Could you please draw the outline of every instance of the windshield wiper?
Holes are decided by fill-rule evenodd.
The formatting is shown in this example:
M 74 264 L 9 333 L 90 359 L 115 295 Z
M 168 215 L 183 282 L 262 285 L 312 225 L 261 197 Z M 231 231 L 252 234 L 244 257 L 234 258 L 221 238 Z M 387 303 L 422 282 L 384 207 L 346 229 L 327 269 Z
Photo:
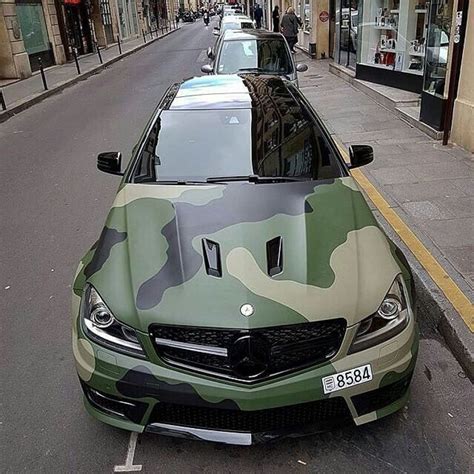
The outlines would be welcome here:
M 240 176 L 228 176 L 210 177 L 206 179 L 206 183 L 226 182 L 241 181 L 245 181 L 253 183 L 271 183 L 284 182 L 305 181 L 310 178 L 291 177 L 277 176 L 269 176 L 247 175 L 242 175 Z
M 164 185 L 192 185 L 203 184 L 207 184 L 207 181 L 186 180 L 158 180 L 154 181 L 155 184 Z
M 265 69 L 257 67 L 251 67 L 247 68 L 241 68 L 237 70 L 237 73 L 242 72 L 251 72 L 264 73 L 265 71 Z

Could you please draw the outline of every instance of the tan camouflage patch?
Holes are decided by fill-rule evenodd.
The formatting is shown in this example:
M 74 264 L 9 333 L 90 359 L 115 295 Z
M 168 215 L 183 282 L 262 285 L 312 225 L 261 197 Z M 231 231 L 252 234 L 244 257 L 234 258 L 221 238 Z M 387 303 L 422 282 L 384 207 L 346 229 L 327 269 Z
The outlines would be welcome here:
M 77 295 L 74 293 L 72 293 L 72 308 L 73 322 L 74 320 L 73 327 L 73 334 L 77 333 L 77 324 L 76 324 L 79 313 L 80 304 L 81 302 L 81 298 Z
M 389 250 L 389 245 L 384 235 L 377 227 L 370 226 L 359 230 L 349 232 L 346 242 L 335 249 L 330 257 L 330 265 L 336 276 L 333 284 L 328 288 L 322 288 L 288 280 L 275 280 L 262 271 L 252 254 L 245 248 L 234 248 L 228 255 L 226 261 L 228 272 L 239 280 L 251 291 L 258 295 L 274 301 L 293 309 L 310 321 L 342 317 L 346 318 L 350 326 L 376 311 L 380 303 L 400 270 Z M 351 268 L 347 262 L 354 262 L 354 253 L 359 266 L 359 269 Z M 354 306 L 353 301 L 359 301 Z
M 91 379 L 95 369 L 95 360 L 94 351 L 92 346 L 90 342 L 82 338 L 79 339 L 75 338 L 73 340 L 73 351 L 76 362 L 76 367 L 79 375 L 82 380 L 87 381 Z
M 359 187 L 358 187 L 356 182 L 353 178 L 349 176 L 350 177 L 344 177 L 340 178 L 340 182 L 347 187 L 353 190 L 354 191 L 360 191 Z

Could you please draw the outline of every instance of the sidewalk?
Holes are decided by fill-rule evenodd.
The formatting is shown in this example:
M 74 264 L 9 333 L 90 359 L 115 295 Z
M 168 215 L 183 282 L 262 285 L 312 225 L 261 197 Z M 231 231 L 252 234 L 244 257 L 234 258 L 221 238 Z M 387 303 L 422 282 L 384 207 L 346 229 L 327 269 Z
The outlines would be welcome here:
M 145 44 L 142 36 L 125 42 L 121 43 L 122 54 L 119 53 L 118 45 L 114 44 L 106 49 L 101 49 L 101 53 L 103 64 L 101 64 L 97 52 L 78 57 L 81 74 L 78 74 L 75 62 L 50 67 L 45 69 L 48 90 L 45 91 L 39 71 L 35 72 L 33 76 L 26 79 L 17 81 L 0 88 L 3 92 L 5 102 L 7 107 L 7 111 L 2 111 L 0 106 L 0 123 L 6 120 L 15 114 L 75 83 L 99 72 L 109 65 L 139 50 L 157 40 L 175 31 L 180 28 L 159 32 L 159 37 L 147 35 Z
M 360 170 L 354 171 L 353 175 L 372 202 L 376 214 L 383 225 L 398 243 L 403 242 L 412 254 L 410 261 L 419 280 L 419 294 L 426 292 L 426 304 L 430 306 L 427 316 L 442 332 L 454 352 L 471 374 L 473 373 L 473 332 L 474 328 L 472 304 L 474 292 L 474 155 L 453 144 L 445 147 L 405 121 L 344 80 L 329 72 L 329 60 L 310 60 L 299 52 L 298 61 L 308 63 L 309 70 L 299 76 L 301 89 L 320 115 L 338 143 L 347 148 L 350 144 L 370 144 L 374 149 L 375 161 Z

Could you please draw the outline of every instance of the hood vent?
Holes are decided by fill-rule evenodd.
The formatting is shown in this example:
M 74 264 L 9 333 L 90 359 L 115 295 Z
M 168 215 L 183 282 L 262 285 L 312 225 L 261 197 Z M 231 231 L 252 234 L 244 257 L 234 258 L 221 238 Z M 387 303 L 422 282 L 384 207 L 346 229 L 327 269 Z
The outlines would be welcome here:
M 204 260 L 207 274 L 216 277 L 222 277 L 221 257 L 219 244 L 210 240 L 206 239 L 202 239 L 203 251 Z
M 283 272 L 283 241 L 281 235 L 267 242 L 266 246 L 267 260 L 267 271 L 269 276 L 272 277 L 279 274 Z

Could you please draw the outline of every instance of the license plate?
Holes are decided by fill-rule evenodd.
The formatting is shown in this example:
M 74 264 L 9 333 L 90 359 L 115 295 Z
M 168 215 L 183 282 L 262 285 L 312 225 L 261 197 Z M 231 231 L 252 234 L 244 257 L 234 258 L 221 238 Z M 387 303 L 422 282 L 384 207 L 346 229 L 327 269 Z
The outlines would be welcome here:
M 350 387 L 371 381 L 373 377 L 370 364 L 359 367 L 322 378 L 323 389 L 325 394 L 341 390 Z

